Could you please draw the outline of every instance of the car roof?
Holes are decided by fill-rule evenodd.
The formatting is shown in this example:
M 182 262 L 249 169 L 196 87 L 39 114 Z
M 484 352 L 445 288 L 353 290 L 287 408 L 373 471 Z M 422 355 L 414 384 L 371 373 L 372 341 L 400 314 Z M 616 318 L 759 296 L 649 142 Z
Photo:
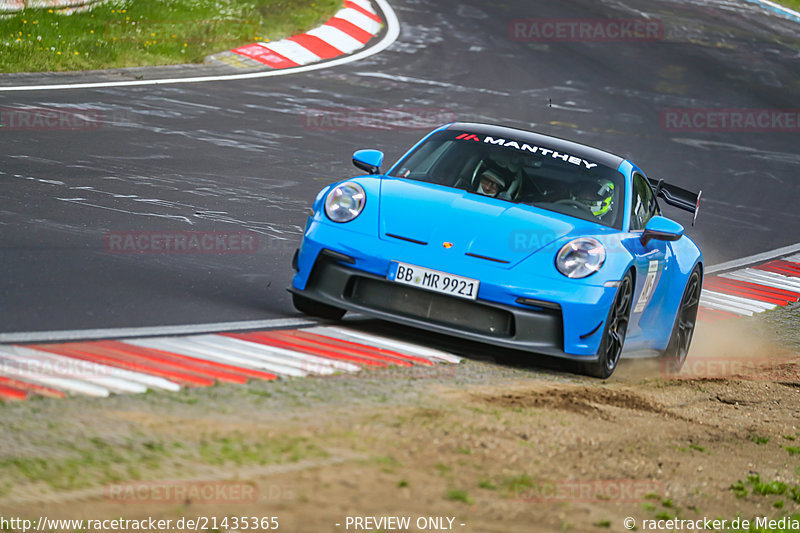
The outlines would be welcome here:
M 532 145 L 543 146 L 564 153 L 569 153 L 578 157 L 616 169 L 625 159 L 617 155 L 589 146 L 575 142 L 543 134 L 501 126 L 479 123 L 457 122 L 450 125 L 448 129 L 462 130 L 473 133 L 503 138 L 509 140 L 522 141 Z

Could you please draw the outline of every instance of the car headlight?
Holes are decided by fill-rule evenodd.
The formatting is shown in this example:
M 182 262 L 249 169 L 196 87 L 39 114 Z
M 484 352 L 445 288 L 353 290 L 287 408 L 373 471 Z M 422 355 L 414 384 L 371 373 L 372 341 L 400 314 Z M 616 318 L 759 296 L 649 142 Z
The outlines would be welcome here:
M 329 219 L 335 222 L 342 223 L 351 221 L 357 217 L 363 209 L 366 201 L 366 196 L 362 187 L 356 183 L 352 182 L 347 182 L 334 187 L 327 196 L 325 202 L 325 211 Z
M 579 238 L 571 241 L 563 246 L 558 253 L 556 259 L 556 265 L 558 270 L 564 275 L 570 278 L 584 278 L 598 271 L 604 263 L 606 256 L 604 245 L 596 239 L 592 238 Z

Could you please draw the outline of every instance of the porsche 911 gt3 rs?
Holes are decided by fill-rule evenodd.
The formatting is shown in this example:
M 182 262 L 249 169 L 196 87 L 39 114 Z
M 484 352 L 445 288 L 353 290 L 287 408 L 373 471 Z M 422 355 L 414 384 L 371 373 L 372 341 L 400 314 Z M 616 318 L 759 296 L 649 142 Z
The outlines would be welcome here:
M 382 171 L 383 153 L 377 150 L 358 150 L 352 162 L 368 174 L 327 185 L 316 197 L 300 247 L 293 259 L 294 275 L 290 289 L 296 309 L 307 314 L 338 320 L 348 310 L 425 329 L 499 346 L 578 361 L 581 372 L 604 378 L 613 374 L 623 350 L 655 350 L 675 369 L 681 368 L 694 332 L 703 274 L 703 255 L 680 224 L 661 215 L 659 200 L 696 215 L 701 195 L 647 176 L 634 163 L 611 153 L 563 139 L 505 127 L 471 123 L 450 123 L 429 133 L 388 170 Z

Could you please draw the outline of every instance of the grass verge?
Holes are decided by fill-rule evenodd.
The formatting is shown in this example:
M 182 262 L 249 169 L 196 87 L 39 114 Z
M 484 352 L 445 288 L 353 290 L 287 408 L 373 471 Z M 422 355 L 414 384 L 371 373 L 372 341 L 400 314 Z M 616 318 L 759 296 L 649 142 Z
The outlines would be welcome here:
M 800 0 L 775 0 L 776 2 L 777 3 L 784 6 L 797 11 L 800 11 Z
M 252 42 L 275 40 L 306 31 L 327 21 L 343 4 L 342 0 L 175 0 L 169 2 L 138 0 L 113 0 L 84 13 L 62 15 L 50 9 L 28 9 L 0 20 L 0 73 L 65 71 L 202 62 L 207 55 Z

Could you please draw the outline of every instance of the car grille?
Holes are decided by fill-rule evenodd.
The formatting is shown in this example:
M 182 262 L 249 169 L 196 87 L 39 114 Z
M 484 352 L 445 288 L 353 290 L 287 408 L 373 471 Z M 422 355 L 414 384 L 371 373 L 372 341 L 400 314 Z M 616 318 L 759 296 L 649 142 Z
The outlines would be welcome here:
M 345 297 L 357 304 L 374 309 L 427 320 L 436 323 L 461 329 L 466 329 L 486 335 L 501 337 L 511 337 L 514 333 L 514 319 L 510 312 L 463 299 L 390 282 L 377 280 L 357 276 L 351 279 L 351 284 L 345 292 Z

